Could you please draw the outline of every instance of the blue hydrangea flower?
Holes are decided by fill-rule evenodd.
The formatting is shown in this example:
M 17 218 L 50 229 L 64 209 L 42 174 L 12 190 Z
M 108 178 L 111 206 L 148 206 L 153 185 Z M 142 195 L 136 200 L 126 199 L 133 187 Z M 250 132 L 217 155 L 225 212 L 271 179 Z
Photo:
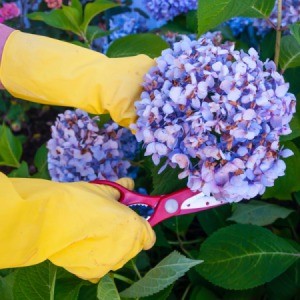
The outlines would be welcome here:
M 286 27 L 289 25 L 297 22 L 300 21 L 300 0 L 284 0 L 282 4 L 282 19 L 281 23 L 282 27 Z M 253 26 L 257 28 L 257 33 L 262 36 L 269 32 L 272 27 L 271 23 L 272 22 L 276 27 L 277 23 L 277 16 L 278 12 L 277 5 L 278 1 L 276 0 L 274 8 L 269 18 L 271 22 L 267 22 L 267 20 L 263 19 L 254 19 L 253 24 Z
M 234 36 L 237 36 L 243 32 L 248 26 L 252 25 L 253 21 L 253 19 L 244 17 L 235 17 L 237 18 L 233 18 L 226 22 L 227 24 L 230 28 L 231 29 Z
M 285 82 L 282 75 L 277 72 L 273 61 L 261 62 L 257 53 L 252 47 L 247 53 L 235 50 L 234 45 L 229 43 L 217 46 L 207 39 L 191 40 L 187 38 L 173 45 L 173 49 L 164 50 L 161 57 L 156 60 L 157 64 L 145 76 L 140 100 L 135 103 L 138 116 L 137 123 L 131 126 L 136 132 L 137 141 L 143 141 L 146 156 L 151 156 L 155 165 L 159 164 L 162 158 L 167 159 L 160 171 L 169 166 L 182 168 L 179 178 L 188 177 L 188 187 L 195 191 L 202 191 L 206 195 L 212 195 L 220 200 L 229 202 L 252 198 L 264 193 L 266 187 L 273 185 L 276 178 L 284 175 L 285 164 L 282 158 L 293 154 L 290 150 L 281 148 L 279 144 L 279 136 L 291 133 L 289 123 L 295 110 L 296 99 L 294 95 L 288 92 L 289 84 Z
M 134 34 L 143 32 L 147 31 L 146 22 L 146 18 L 144 17 L 140 14 L 138 12 L 132 11 L 133 12 L 128 12 L 115 15 L 109 20 L 109 29 L 113 31 L 110 35 L 109 37 L 110 41 L 113 41 L 119 38 L 126 36 L 130 34 Z
M 131 11 L 132 12 L 127 12 L 115 15 L 112 16 L 109 20 L 109 28 L 112 32 L 109 36 L 101 38 L 97 41 L 100 43 L 102 51 L 100 52 L 106 53 L 109 47 L 113 41 L 131 34 L 135 34 L 145 32 L 147 31 L 147 19 L 137 12 Z
M 178 15 L 188 12 L 189 10 L 193 10 L 197 9 L 198 0 L 145 0 L 145 4 L 148 10 L 155 19 L 160 20 L 170 20 L 177 16 Z
M 97 123 L 99 117 L 90 118 L 87 113 L 78 109 L 74 111 L 68 110 L 58 116 L 54 126 L 51 127 L 52 131 L 52 138 L 47 142 L 48 154 L 48 168 L 52 180 L 61 182 L 90 181 L 96 179 L 116 180 L 127 175 L 130 164 L 129 160 L 133 158 L 137 148 L 137 143 L 134 137 L 128 129 L 121 128 L 115 123 L 111 122 L 104 125 L 104 128 L 99 129 Z M 122 141 L 126 141 L 123 149 L 122 145 Z

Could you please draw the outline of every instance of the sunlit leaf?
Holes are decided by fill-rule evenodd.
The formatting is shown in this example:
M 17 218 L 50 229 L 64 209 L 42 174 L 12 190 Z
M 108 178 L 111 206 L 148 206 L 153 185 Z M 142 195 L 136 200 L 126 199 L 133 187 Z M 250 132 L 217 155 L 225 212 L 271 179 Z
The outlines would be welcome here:
M 100 281 L 98 285 L 97 296 L 98 299 L 101 300 L 120 300 L 120 297 L 118 291 L 116 287 L 113 279 L 108 275 L 105 275 Z
M 175 251 L 174 251 L 165 258 L 157 265 L 152 269 L 141 279 L 134 283 L 127 289 L 120 293 L 121 296 L 127 298 L 142 297 L 149 296 L 158 292 L 162 290 L 173 283 L 192 267 L 201 263 L 201 260 L 194 260 L 187 258 Z
M 123 57 L 132 56 L 140 54 L 145 54 L 153 58 L 160 56 L 162 51 L 163 50 L 169 47 L 169 44 L 162 39 L 162 38 L 157 35 L 149 33 L 143 34 L 135 34 L 126 36 L 118 39 L 113 42 L 108 49 L 107 56 L 112 57 Z
M 111 1 L 105 0 L 95 0 L 97 1 L 87 3 L 84 9 L 84 15 L 83 22 L 81 25 L 82 30 L 85 32 L 86 32 L 87 27 L 93 18 L 102 12 L 111 8 L 116 7 L 119 5 Z
M 294 36 L 288 35 L 289 36 L 284 36 L 281 41 L 281 46 L 280 53 L 279 64 L 283 72 L 287 69 L 290 68 L 299 67 L 300 65 L 300 45 Z
M 7 126 L 3 125 L 1 126 L 0 127 L 0 166 L 2 165 L 19 168 L 20 164 L 19 161 L 21 157 L 22 153 L 22 145 L 19 139 L 15 137 L 11 131 Z

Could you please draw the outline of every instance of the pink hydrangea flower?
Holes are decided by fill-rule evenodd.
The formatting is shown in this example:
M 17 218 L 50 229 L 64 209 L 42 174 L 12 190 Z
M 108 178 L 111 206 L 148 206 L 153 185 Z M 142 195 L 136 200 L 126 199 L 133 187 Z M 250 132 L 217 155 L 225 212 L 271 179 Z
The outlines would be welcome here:
M 2 8 L 0 10 L 0 21 L 1 23 L 5 21 L 19 16 L 20 14 L 20 10 L 15 2 L 10 2 L 12 3 L 4 3 Z
M 49 8 L 53 9 L 57 9 L 61 7 L 62 5 L 62 0 L 45 0 L 46 3 Z

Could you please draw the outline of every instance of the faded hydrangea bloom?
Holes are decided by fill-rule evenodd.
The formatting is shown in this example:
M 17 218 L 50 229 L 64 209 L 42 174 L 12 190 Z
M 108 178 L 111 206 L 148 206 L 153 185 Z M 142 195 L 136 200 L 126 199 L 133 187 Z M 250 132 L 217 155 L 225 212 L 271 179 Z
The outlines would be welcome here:
M 49 8 L 53 9 L 57 9 L 61 7 L 63 3 L 63 1 L 61 0 L 45 0 L 46 3 Z
M 299 21 L 300 19 L 300 1 L 298 0 L 284 0 L 286 1 L 282 1 L 282 20 L 281 24 L 284 28 L 290 25 Z M 257 33 L 261 35 L 265 35 L 272 27 L 271 23 L 275 25 L 276 27 L 277 23 L 277 17 L 278 11 L 277 6 L 277 2 L 276 0 L 274 8 L 269 18 L 271 22 L 272 23 L 269 22 L 268 22 L 264 19 L 253 19 L 253 26 L 258 28 L 257 29 Z
M 3 5 L 0 9 L 0 23 L 3 23 L 4 21 L 12 19 L 17 17 L 20 16 L 20 12 L 21 13 L 19 8 L 15 2 L 12 2 L 8 3 L 3 3 Z
M 55 181 L 65 182 L 84 181 L 90 181 L 96 179 L 116 180 L 127 175 L 130 164 L 129 159 L 133 158 L 134 154 L 137 149 L 137 144 L 135 139 L 128 129 L 120 128 L 117 124 L 112 122 L 105 125 L 103 129 L 99 129 L 97 123 L 99 117 L 90 118 L 87 113 L 78 109 L 74 111 L 67 110 L 64 114 L 60 114 L 54 126 L 52 126 L 52 139 L 49 140 L 47 145 L 48 151 L 48 167 L 51 178 Z M 121 141 L 126 141 L 124 149 L 122 148 Z
M 193 10 L 197 9 L 198 0 L 144 0 L 146 6 L 148 10 L 155 19 L 160 20 L 170 20 L 172 19 L 178 15 L 188 12 L 189 10 Z
M 293 154 L 290 150 L 280 148 L 279 137 L 290 133 L 289 123 L 295 110 L 295 95 L 288 93 L 289 85 L 276 70 L 275 64 L 271 61 L 261 62 L 255 49 L 250 49 L 247 53 L 235 50 L 233 43 L 216 46 L 209 40 L 203 39 L 194 42 L 187 38 L 178 43 L 175 43 L 173 49 L 164 50 L 161 57 L 156 60 L 157 66 L 153 67 L 144 78 L 143 89 L 140 100 L 135 103 L 138 116 L 137 123 L 131 127 L 136 130 L 137 141 L 143 141 L 147 156 L 152 156 L 153 161 L 157 166 L 164 157 L 166 161 L 161 171 L 167 166 L 182 168 L 179 178 L 188 177 L 188 186 L 194 191 L 202 191 L 207 195 L 212 195 L 220 200 L 231 202 L 251 198 L 264 193 L 266 187 L 273 186 L 275 178 L 284 175 L 285 163 L 280 159 Z

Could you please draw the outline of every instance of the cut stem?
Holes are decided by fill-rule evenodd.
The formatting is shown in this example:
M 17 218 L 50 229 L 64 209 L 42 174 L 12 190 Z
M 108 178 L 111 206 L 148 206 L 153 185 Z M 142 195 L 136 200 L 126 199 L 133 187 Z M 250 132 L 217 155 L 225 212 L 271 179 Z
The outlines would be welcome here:
M 282 13 L 282 0 L 278 0 L 277 7 L 278 11 L 277 18 L 276 37 L 275 50 L 275 56 L 274 60 L 276 65 L 277 70 L 278 68 L 279 59 L 280 53 L 280 48 L 282 31 L 281 31 Z

